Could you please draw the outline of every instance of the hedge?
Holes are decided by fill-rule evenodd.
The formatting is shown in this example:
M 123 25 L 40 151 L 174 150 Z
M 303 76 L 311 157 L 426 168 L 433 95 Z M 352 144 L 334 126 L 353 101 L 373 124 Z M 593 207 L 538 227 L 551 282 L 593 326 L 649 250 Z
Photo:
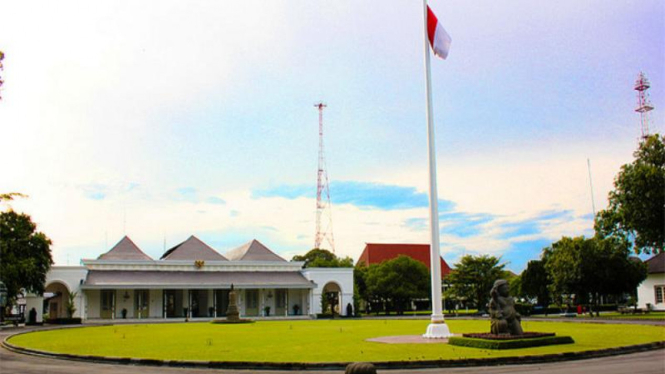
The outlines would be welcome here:
M 525 348 L 549 345 L 566 344 L 571 344 L 575 341 L 569 336 L 552 336 L 548 337 L 527 339 L 505 340 L 491 340 L 460 337 L 452 337 L 448 339 L 449 344 L 454 345 L 474 348 L 500 350 L 505 349 L 512 349 Z
M 53 319 L 50 319 L 46 320 L 46 323 L 51 324 L 67 325 L 76 324 L 81 324 L 82 322 L 81 318 L 57 318 Z

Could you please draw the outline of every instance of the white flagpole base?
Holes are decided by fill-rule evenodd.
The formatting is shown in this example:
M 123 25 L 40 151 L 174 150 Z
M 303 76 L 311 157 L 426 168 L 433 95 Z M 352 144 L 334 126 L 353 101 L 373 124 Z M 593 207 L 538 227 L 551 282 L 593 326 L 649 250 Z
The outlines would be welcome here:
M 440 319 L 436 318 L 432 318 L 432 322 L 427 327 L 427 332 L 423 333 L 423 338 L 428 339 L 445 339 L 449 338 L 454 335 L 450 331 L 447 324 L 443 320 L 443 318 Z

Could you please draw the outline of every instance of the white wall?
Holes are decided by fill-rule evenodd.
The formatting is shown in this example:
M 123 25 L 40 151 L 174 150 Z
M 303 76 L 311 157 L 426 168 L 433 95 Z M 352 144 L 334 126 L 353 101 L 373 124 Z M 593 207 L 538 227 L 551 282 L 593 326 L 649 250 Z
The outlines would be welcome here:
M 312 289 L 311 297 L 309 301 L 310 307 L 310 314 L 314 315 L 321 312 L 321 304 L 320 300 L 323 289 L 327 283 L 331 282 L 337 284 L 341 290 L 340 301 L 340 315 L 345 316 L 347 303 L 353 305 L 354 284 L 353 277 L 353 268 L 307 268 L 302 270 L 302 273 L 305 278 L 312 281 L 316 284 L 316 288 Z
M 115 292 L 115 319 L 122 319 L 122 310 L 125 309 L 127 310 L 127 319 L 136 318 L 135 314 L 134 305 L 134 290 L 126 289 L 116 289 Z M 126 294 L 128 297 L 124 298 Z
M 99 290 L 86 290 L 85 293 L 87 300 L 87 312 L 84 318 L 91 318 L 95 319 L 100 318 L 101 302 L 100 296 L 101 294 Z
M 77 296 L 75 300 L 76 311 L 72 317 L 82 317 L 85 310 L 85 296 L 80 288 L 87 275 L 87 268 L 80 266 L 53 266 L 49 271 L 46 276 L 45 288 L 54 283 L 60 283 L 66 286 L 71 294 L 72 293 L 76 292 Z
M 160 289 L 149 289 L 149 318 L 163 318 L 163 291 Z
M 655 299 L 655 293 L 654 286 L 661 286 L 665 285 L 665 273 L 661 273 L 657 274 L 649 274 L 646 279 L 638 288 L 638 306 L 641 308 L 646 309 L 646 304 L 648 303 L 652 305 L 655 310 L 665 311 L 665 303 L 656 304 Z
M 25 318 L 27 322 L 29 319 L 29 314 L 31 309 L 34 307 L 37 313 L 36 318 L 37 323 L 43 322 L 43 297 L 32 294 L 28 294 L 25 299 L 26 301 Z
M 306 303 L 307 305 L 307 297 L 309 293 L 307 290 L 297 290 L 289 289 L 288 292 L 288 303 L 287 307 L 289 316 L 293 314 L 293 309 L 294 305 L 299 305 L 299 315 L 307 315 Z

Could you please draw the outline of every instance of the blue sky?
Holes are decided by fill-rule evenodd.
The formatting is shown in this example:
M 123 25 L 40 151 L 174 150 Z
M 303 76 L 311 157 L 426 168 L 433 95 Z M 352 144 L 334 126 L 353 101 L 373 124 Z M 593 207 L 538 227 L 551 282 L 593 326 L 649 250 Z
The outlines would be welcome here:
M 60 265 L 100 255 L 126 233 L 153 258 L 194 233 L 222 253 L 255 238 L 287 258 L 311 249 L 314 240 L 318 113 L 312 104 L 325 101 L 324 131 L 337 253 L 357 259 L 366 242 L 428 242 L 427 165 L 423 59 L 422 8 L 414 1 L 192 1 L 100 1 L 93 5 L 82 1 L 22 3 L 1 0 L 0 47 L 6 54 L 0 117 L 3 138 L 0 192 L 21 191 L 31 198 L 13 203 L 15 209 L 28 212 L 53 240 L 54 259 Z M 430 5 L 453 39 L 449 59 L 432 59 L 433 108 L 436 137 L 442 252 L 450 264 L 464 254 L 500 255 L 513 271 L 520 271 L 528 260 L 537 258 L 544 246 L 561 237 L 592 234 L 591 202 L 587 158 L 591 164 L 596 208 L 603 209 L 619 166 L 630 162 L 640 133 L 633 84 L 640 70 L 651 80 L 652 132 L 663 132 L 665 96 L 665 6 L 662 1 L 580 1 L 536 2 L 523 0 L 466 2 L 431 0 Z

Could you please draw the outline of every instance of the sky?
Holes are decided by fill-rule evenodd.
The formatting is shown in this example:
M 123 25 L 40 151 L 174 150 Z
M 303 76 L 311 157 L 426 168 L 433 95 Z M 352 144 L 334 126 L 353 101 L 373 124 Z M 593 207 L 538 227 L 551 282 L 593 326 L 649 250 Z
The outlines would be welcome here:
M 428 243 L 428 170 L 422 4 L 416 1 L 285 0 L 281 1 L 45 1 L 23 2 L 0 0 L 0 48 L 5 54 L 0 107 L 0 192 L 20 192 L 30 196 L 11 203 L 14 210 L 28 213 L 53 242 L 53 258 L 57 265 L 78 265 L 81 258 L 97 258 L 126 234 L 153 259 L 194 234 L 222 254 L 255 238 L 288 260 L 314 247 L 318 150 L 318 112 L 314 104 L 323 100 L 327 105 L 323 113 L 326 164 L 329 179 L 336 254 L 357 260 L 366 243 Z M 430 0 L 430 6 L 453 40 L 448 60 L 432 59 L 431 69 L 442 255 L 451 266 L 464 255 L 499 255 L 506 268 L 519 273 L 542 249 L 563 236 L 593 235 L 593 209 L 603 209 L 620 166 L 632 161 L 641 131 L 633 85 L 640 70 L 651 80 L 651 133 L 663 133 L 665 94 L 665 6 L 661 0 L 464 1 Z

